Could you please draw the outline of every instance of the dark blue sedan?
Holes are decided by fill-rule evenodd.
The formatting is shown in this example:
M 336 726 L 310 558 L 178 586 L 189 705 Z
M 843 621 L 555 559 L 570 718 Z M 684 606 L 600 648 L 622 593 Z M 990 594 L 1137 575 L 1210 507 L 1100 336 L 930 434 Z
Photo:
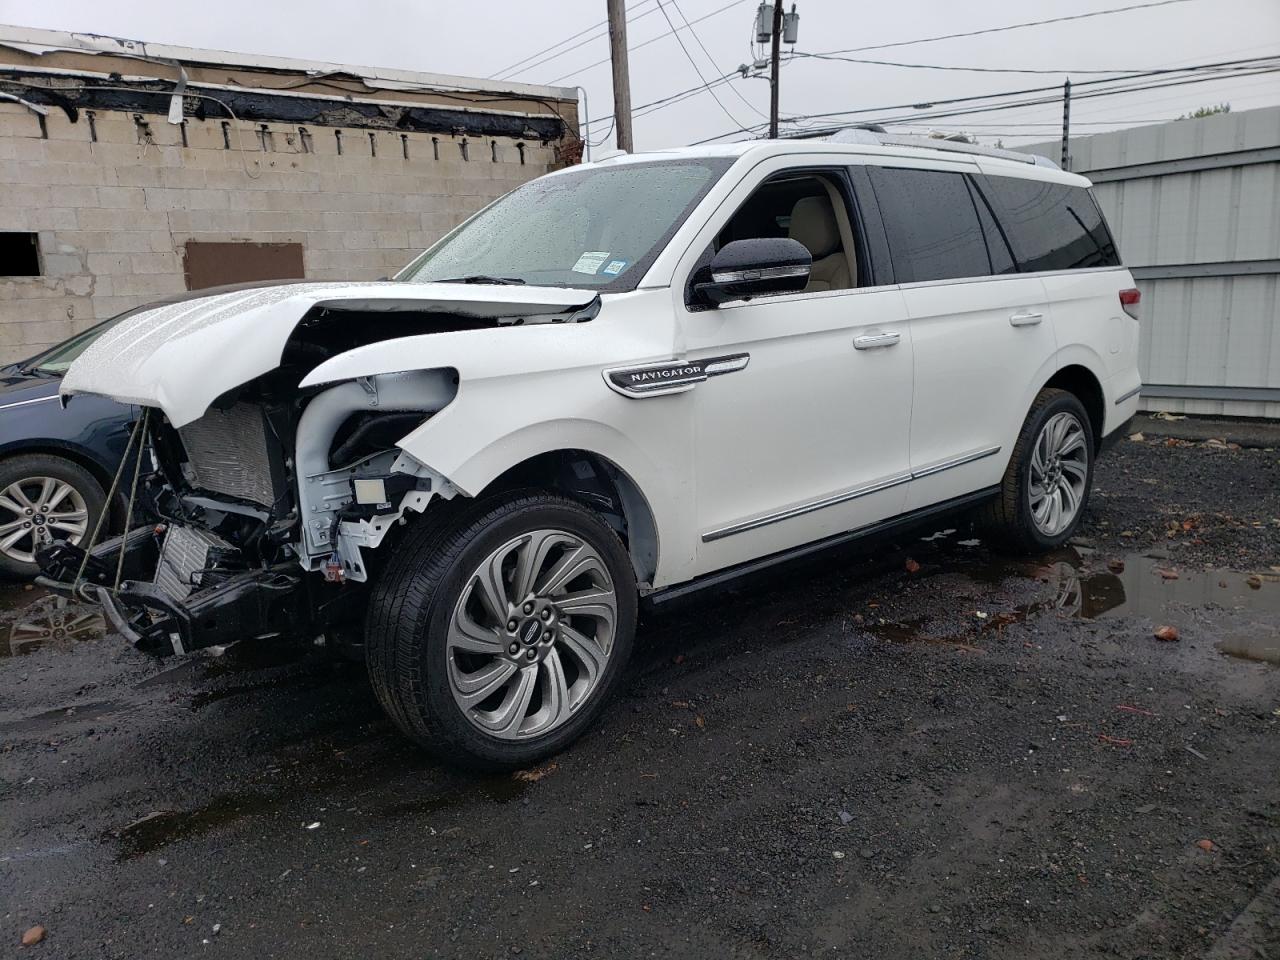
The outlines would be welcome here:
M 61 378 L 73 360 L 114 321 L 104 322 L 29 360 L 0 368 L 0 573 L 27 578 L 39 573 L 32 554 L 43 544 L 60 538 L 76 544 L 89 539 L 104 511 L 109 511 L 102 530 L 113 529 L 123 518 L 123 503 L 107 504 L 107 494 L 127 444 L 136 411 L 132 407 L 92 395 L 76 396 L 64 409 L 57 396 Z

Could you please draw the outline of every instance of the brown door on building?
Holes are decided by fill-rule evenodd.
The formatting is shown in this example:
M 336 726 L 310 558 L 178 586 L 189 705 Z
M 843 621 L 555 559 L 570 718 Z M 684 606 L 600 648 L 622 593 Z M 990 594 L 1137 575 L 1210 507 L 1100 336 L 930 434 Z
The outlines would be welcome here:
M 304 279 L 303 245 L 295 243 L 215 242 L 189 241 L 185 244 L 184 267 L 187 290 L 195 290 L 230 284 L 258 281 Z

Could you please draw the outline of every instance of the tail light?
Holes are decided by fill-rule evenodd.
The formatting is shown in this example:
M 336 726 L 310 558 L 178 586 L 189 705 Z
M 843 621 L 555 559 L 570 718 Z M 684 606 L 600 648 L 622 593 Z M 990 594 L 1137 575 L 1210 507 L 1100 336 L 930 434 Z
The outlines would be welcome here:
M 1141 298 L 1140 290 L 1136 288 L 1130 288 L 1119 291 L 1119 301 L 1122 309 L 1126 314 L 1135 319 L 1138 319 L 1138 311 Z

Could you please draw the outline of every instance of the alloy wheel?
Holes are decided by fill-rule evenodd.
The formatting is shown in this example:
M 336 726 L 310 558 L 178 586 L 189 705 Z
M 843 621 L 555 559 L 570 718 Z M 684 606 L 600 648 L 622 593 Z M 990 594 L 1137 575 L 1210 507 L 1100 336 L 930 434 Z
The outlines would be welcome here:
M 1037 529 L 1045 536 L 1056 537 L 1069 527 L 1079 512 L 1085 496 L 1089 465 L 1089 440 L 1082 422 L 1072 412 L 1060 412 L 1051 417 L 1043 426 L 1034 444 L 1030 467 L 1029 500 L 1032 519 Z
M 618 614 L 616 590 L 602 555 L 582 537 L 562 530 L 538 529 L 508 541 L 488 556 L 470 576 L 452 613 L 446 644 L 449 683 L 456 704 L 474 727 L 491 736 L 508 741 L 544 735 L 569 721 L 600 684 L 612 650 Z
M 82 495 L 71 484 L 57 478 L 36 476 L 15 481 L 0 491 L 0 553 L 13 560 L 24 563 L 33 563 L 36 549 L 57 539 L 64 539 L 74 545 L 84 539 L 88 526 L 88 508 Z

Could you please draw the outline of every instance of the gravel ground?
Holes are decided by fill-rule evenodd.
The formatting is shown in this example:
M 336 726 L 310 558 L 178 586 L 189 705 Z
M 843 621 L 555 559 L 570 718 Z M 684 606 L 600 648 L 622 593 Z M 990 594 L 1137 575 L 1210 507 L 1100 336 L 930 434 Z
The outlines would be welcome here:
M 52 599 L 12 588 L 6 618 L 18 655 L 0 659 L 0 955 L 64 957 L 594 957 L 873 958 L 1280 957 L 1280 569 L 1280 453 L 1174 441 L 1124 442 L 1101 463 L 1089 519 L 1073 548 L 1028 562 L 997 559 L 961 531 L 822 557 L 738 590 L 648 615 L 625 691 L 590 736 L 551 763 L 518 777 L 476 778 L 441 768 L 406 745 L 380 716 L 359 669 L 311 649 L 234 648 L 223 656 L 153 662 L 111 639 L 39 638 L 40 619 L 77 629 Z M 18 946 L 34 924 L 47 930 L 38 947 Z M 1176 643 L 1152 637 L 1164 625 L 1180 631 Z

